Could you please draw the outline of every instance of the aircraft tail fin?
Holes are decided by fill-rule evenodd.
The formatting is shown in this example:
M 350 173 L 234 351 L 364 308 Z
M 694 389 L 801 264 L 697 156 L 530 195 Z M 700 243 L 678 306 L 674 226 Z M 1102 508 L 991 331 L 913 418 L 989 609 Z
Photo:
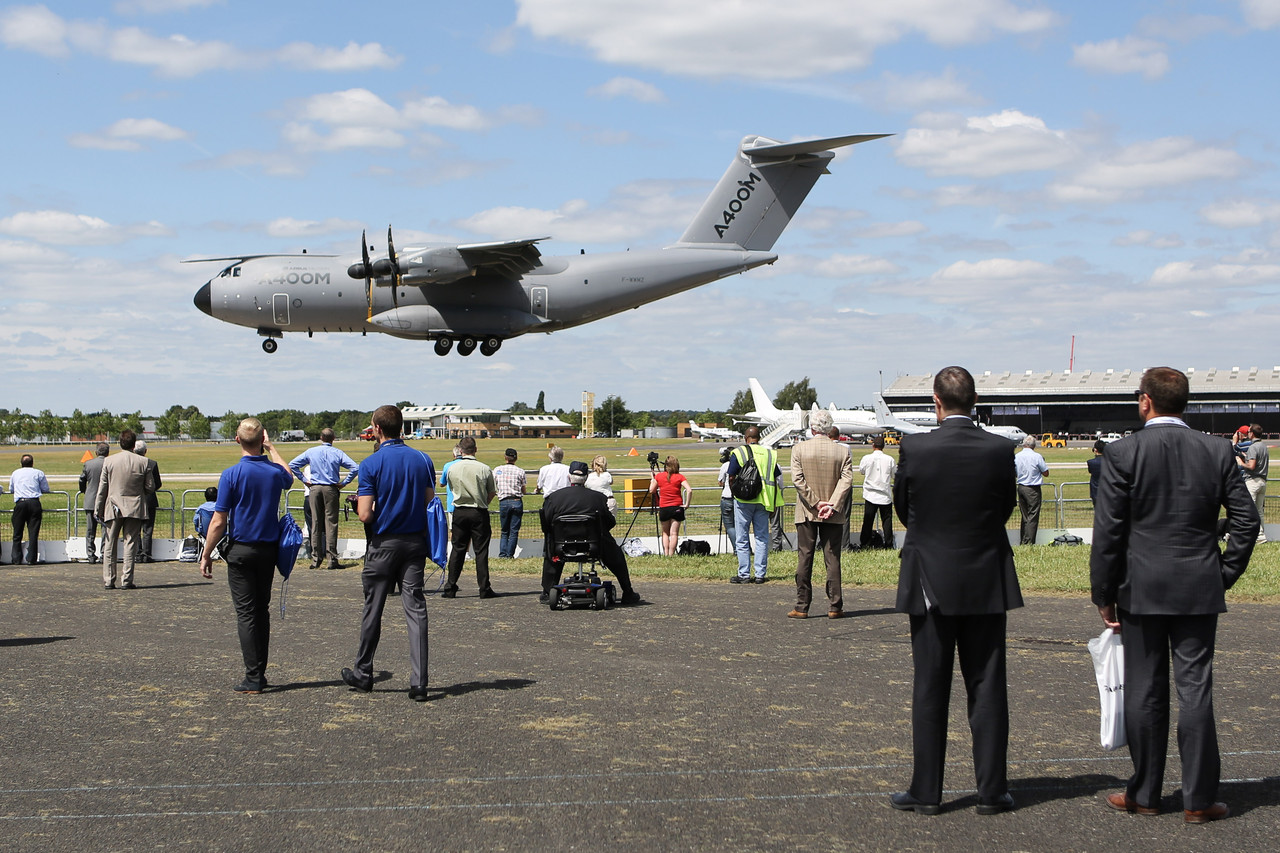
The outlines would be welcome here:
M 891 412 L 882 394 L 876 393 L 874 408 L 877 426 L 886 429 L 892 429 L 903 434 L 911 434 L 928 432 L 930 428 L 917 426 L 899 418 Z
M 749 387 L 752 397 L 755 411 L 761 414 L 767 413 L 776 412 L 775 406 L 757 379 L 753 377 L 749 379 Z
M 737 247 L 751 251 L 770 251 L 819 178 L 827 172 L 826 166 L 834 156 L 833 149 L 883 137 L 890 134 L 863 134 L 783 144 L 759 135 L 746 136 L 728 169 L 680 240 L 679 244 L 692 244 Z

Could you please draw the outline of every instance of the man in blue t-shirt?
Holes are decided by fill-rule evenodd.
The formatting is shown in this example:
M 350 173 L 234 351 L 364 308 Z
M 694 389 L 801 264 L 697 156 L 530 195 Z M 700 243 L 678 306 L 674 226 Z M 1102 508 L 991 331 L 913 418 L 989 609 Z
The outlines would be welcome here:
M 370 692 L 373 685 L 373 658 L 379 642 L 383 610 L 390 590 L 399 585 L 408 628 L 411 669 L 409 697 L 416 701 L 427 701 L 428 631 L 423 587 L 425 563 L 430 552 L 426 505 L 434 498 L 435 472 L 430 456 L 404 444 L 400 437 L 404 419 L 399 408 L 386 404 L 373 412 L 372 430 L 379 449 L 361 464 L 357 503 L 358 516 L 369 532 L 362 582 L 365 599 L 357 657 L 352 667 L 341 669 L 342 681 L 359 692 Z
M 212 578 L 212 557 L 219 542 L 226 534 L 231 543 L 224 553 L 228 583 L 237 617 L 238 635 L 245 666 L 245 679 L 233 689 L 240 693 L 261 693 L 267 685 L 265 673 L 268 660 L 270 622 L 269 607 L 278 549 L 280 496 L 292 483 L 293 475 L 256 418 L 245 418 L 239 425 L 235 436 L 243 454 L 238 463 L 222 473 L 199 565 L 204 578 Z

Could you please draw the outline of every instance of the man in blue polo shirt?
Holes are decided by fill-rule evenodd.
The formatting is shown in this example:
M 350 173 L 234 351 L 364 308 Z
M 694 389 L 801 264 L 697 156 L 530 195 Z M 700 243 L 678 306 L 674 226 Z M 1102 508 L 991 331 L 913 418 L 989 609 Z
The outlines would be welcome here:
M 383 611 L 389 590 L 399 584 L 408 628 L 411 670 L 409 697 L 415 701 L 427 701 L 428 626 L 423 588 L 425 563 L 430 552 L 426 505 L 434 498 L 435 470 L 429 455 L 405 445 L 400 437 L 404 419 L 399 408 L 386 404 L 373 413 L 372 430 L 379 449 L 361 464 L 357 503 L 358 516 L 370 531 L 361 580 L 365 597 L 358 653 L 353 667 L 341 669 L 342 681 L 359 692 L 370 692 L 373 685 L 373 660 L 380 638 Z
M 270 622 L 269 605 L 278 551 L 280 495 L 292 485 L 293 475 L 256 418 L 245 418 L 239 425 L 236 436 L 242 455 L 238 463 L 223 472 L 220 478 L 214 510 L 199 563 L 204 578 L 212 578 L 212 558 L 218 543 L 225 534 L 232 541 L 224 556 L 227 567 L 227 578 L 237 618 L 238 635 L 245 666 L 245 679 L 233 689 L 240 693 L 261 693 L 267 685 L 265 672 L 268 660 Z
M 324 561 L 324 551 L 327 546 L 329 569 L 339 569 L 337 542 L 338 522 L 342 488 L 356 478 L 360 467 L 344 452 L 332 446 L 336 433 L 327 427 L 320 431 L 320 444 L 307 450 L 292 460 L 289 466 L 295 477 L 309 487 L 307 499 L 312 520 L 311 537 L 312 569 L 320 568 Z M 304 468 L 310 465 L 309 475 L 304 474 Z M 343 477 L 340 469 L 346 469 L 347 475 Z

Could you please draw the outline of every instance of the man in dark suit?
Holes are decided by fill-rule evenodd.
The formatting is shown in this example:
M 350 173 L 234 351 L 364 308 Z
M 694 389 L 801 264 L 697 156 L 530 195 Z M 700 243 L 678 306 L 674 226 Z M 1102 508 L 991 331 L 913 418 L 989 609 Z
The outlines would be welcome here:
M 958 655 L 968 697 L 968 718 L 972 736 L 979 814 L 994 814 L 1014 807 L 1007 784 L 1008 705 L 1006 675 L 1006 611 L 1023 605 L 1006 526 L 1016 502 L 1014 452 L 1009 441 L 981 430 L 969 417 L 977 398 L 973 377 L 962 367 L 946 367 L 935 376 L 933 391 L 938 429 L 902 438 L 894 494 L 895 511 L 905 527 L 897 601 L 898 609 L 909 614 L 914 670 L 912 713 L 914 763 L 909 790 L 890 797 L 893 808 L 935 815 L 940 808 L 954 658 Z
M 1168 745 L 1170 653 L 1179 700 L 1178 739 L 1182 765 L 1184 820 L 1189 823 L 1203 823 L 1227 817 L 1229 808 L 1216 800 L 1221 770 L 1212 702 L 1212 668 L 1218 614 L 1226 611 L 1224 594 L 1246 569 L 1258 533 L 1259 520 L 1227 441 L 1189 429 L 1180 417 L 1190 396 L 1187 377 L 1173 368 L 1159 367 L 1144 372 L 1137 394 L 1143 430 L 1106 446 L 1095 508 L 1091 564 L 1092 599 L 1107 626 L 1123 633 L 1126 683 L 1124 693 L 1125 725 L 1134 772 L 1125 790 L 1107 796 L 1108 805 L 1120 811 L 1158 814 Z M 1225 552 L 1220 552 L 1216 528 L 1221 507 L 1227 511 L 1228 540 Z
M 539 512 L 541 527 L 544 534 L 544 561 L 540 602 L 547 604 L 551 587 L 559 583 L 563 569 L 563 563 L 553 558 L 554 551 L 553 522 L 558 517 L 569 515 L 589 515 L 598 519 L 599 551 L 601 563 L 616 576 L 622 591 L 620 605 L 636 605 L 642 600 L 632 587 L 625 555 L 610 533 L 616 522 L 608 508 L 607 500 L 601 492 L 585 488 L 585 482 L 589 472 L 587 465 L 580 461 L 573 461 L 568 468 L 569 486 L 555 491 L 546 497 Z

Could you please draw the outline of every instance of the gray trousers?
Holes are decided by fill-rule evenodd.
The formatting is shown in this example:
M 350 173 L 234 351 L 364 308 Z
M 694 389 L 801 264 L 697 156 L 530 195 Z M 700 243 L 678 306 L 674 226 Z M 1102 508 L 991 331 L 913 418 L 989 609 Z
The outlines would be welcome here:
M 338 561 L 337 541 L 338 517 L 341 500 L 341 487 L 335 484 L 326 485 L 312 484 L 307 500 L 311 512 L 310 539 L 312 558 L 314 563 L 322 562 L 327 548 L 328 560 L 335 565 Z
M 361 678 L 374 678 L 373 662 L 380 638 L 383 612 L 388 594 L 393 585 L 399 584 L 408 630 L 412 687 L 426 687 L 428 672 L 428 620 L 423 589 L 424 571 L 429 549 L 424 532 L 410 534 L 370 535 L 361 579 L 365 598 L 358 651 L 353 670 Z
M 1041 505 L 1041 486 L 1016 485 L 1018 503 L 1021 515 L 1020 538 L 1020 545 L 1034 545 L 1037 537 Z

